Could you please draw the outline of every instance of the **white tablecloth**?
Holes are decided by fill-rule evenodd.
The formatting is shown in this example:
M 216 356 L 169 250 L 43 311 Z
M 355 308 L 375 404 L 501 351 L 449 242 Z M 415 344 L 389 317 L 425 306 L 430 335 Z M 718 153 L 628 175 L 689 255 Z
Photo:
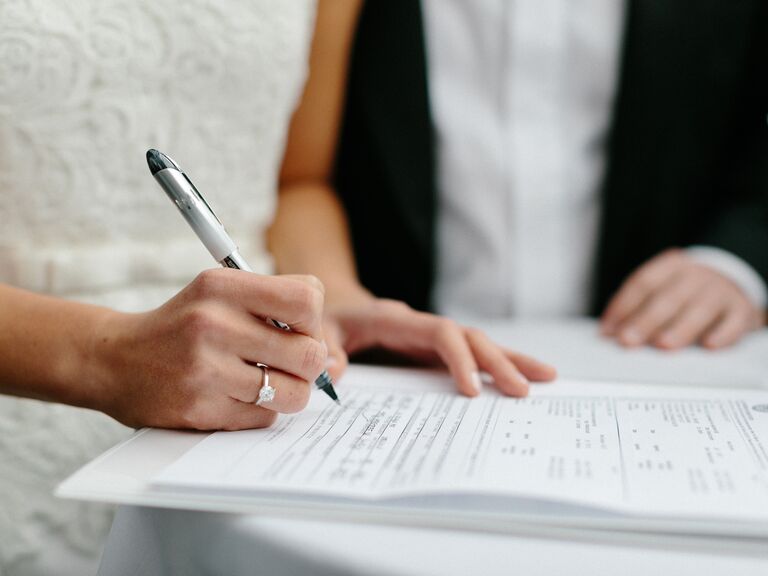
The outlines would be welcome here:
M 442 576 L 472 574 L 541 574 L 638 575 L 642 574 L 711 575 L 768 574 L 768 545 L 763 541 L 605 535 L 565 539 L 547 535 L 540 530 L 512 535 L 295 520 L 131 507 L 120 508 L 105 550 L 100 571 L 101 576 L 218 575 L 260 575 L 433 574 Z M 597 337 L 595 325 L 587 320 L 568 323 L 534 324 L 498 324 L 485 328 L 499 341 L 553 362 L 564 376 L 642 382 L 655 382 L 709 386 L 768 387 L 768 331 L 755 335 L 732 350 L 712 353 L 696 349 L 668 354 L 647 349 L 627 351 Z

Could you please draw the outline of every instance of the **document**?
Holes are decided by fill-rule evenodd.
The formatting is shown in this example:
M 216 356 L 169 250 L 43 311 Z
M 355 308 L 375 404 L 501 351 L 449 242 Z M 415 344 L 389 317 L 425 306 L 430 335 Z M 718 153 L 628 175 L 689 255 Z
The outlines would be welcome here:
M 165 490 L 227 493 L 321 500 L 325 498 L 370 502 L 418 502 L 420 506 L 449 506 L 453 511 L 478 507 L 499 512 L 534 502 L 527 510 L 556 505 L 647 518 L 701 519 L 754 522 L 768 527 L 768 393 L 742 390 L 685 388 L 562 380 L 552 384 L 533 385 L 529 398 L 506 398 L 490 388 L 474 400 L 457 395 L 449 378 L 432 372 L 354 367 L 345 379 L 341 408 L 316 393 L 303 413 L 280 417 L 272 429 L 212 434 L 155 477 L 154 485 Z

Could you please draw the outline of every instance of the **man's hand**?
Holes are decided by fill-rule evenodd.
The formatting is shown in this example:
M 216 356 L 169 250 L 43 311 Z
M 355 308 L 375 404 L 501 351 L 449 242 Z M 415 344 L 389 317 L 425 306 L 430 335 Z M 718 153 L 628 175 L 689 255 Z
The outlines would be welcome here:
M 713 269 L 698 263 L 680 249 L 667 250 L 644 264 L 627 279 L 607 307 L 601 319 L 601 327 L 604 334 L 615 338 L 624 346 L 633 347 L 647 344 L 665 349 L 677 349 L 698 343 L 710 349 L 722 348 L 733 344 L 746 334 L 760 326 L 763 321 L 762 311 L 757 308 L 739 287 L 726 277 Z

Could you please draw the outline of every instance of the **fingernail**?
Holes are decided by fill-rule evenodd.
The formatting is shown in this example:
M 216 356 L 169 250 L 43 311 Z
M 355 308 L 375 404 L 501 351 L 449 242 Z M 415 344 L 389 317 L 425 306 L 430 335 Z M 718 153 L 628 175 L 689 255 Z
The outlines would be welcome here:
M 638 330 L 634 328 L 630 327 L 622 331 L 620 335 L 620 339 L 627 345 L 632 346 L 640 344 L 642 341 L 642 336 Z
M 326 368 L 330 368 L 336 365 L 338 361 L 337 361 L 336 357 L 332 356 L 329 355 L 326 360 L 326 365 L 325 363 Z
M 471 374 L 471 381 L 473 386 L 478 393 L 482 391 L 482 380 L 479 371 L 476 371 Z
M 660 335 L 658 342 L 663 346 L 673 347 L 678 343 L 678 339 L 676 334 L 671 332 L 665 332 Z

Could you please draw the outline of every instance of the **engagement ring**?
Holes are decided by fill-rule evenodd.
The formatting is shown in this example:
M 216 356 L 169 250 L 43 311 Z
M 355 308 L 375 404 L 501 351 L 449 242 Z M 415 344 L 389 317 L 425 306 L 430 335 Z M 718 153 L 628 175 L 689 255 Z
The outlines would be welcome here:
M 262 382 L 262 386 L 259 391 L 257 400 L 255 402 L 256 405 L 260 405 L 272 402 L 274 399 L 276 391 L 275 388 L 270 385 L 269 368 L 266 364 L 257 363 L 256 366 L 262 370 L 263 375 Z

